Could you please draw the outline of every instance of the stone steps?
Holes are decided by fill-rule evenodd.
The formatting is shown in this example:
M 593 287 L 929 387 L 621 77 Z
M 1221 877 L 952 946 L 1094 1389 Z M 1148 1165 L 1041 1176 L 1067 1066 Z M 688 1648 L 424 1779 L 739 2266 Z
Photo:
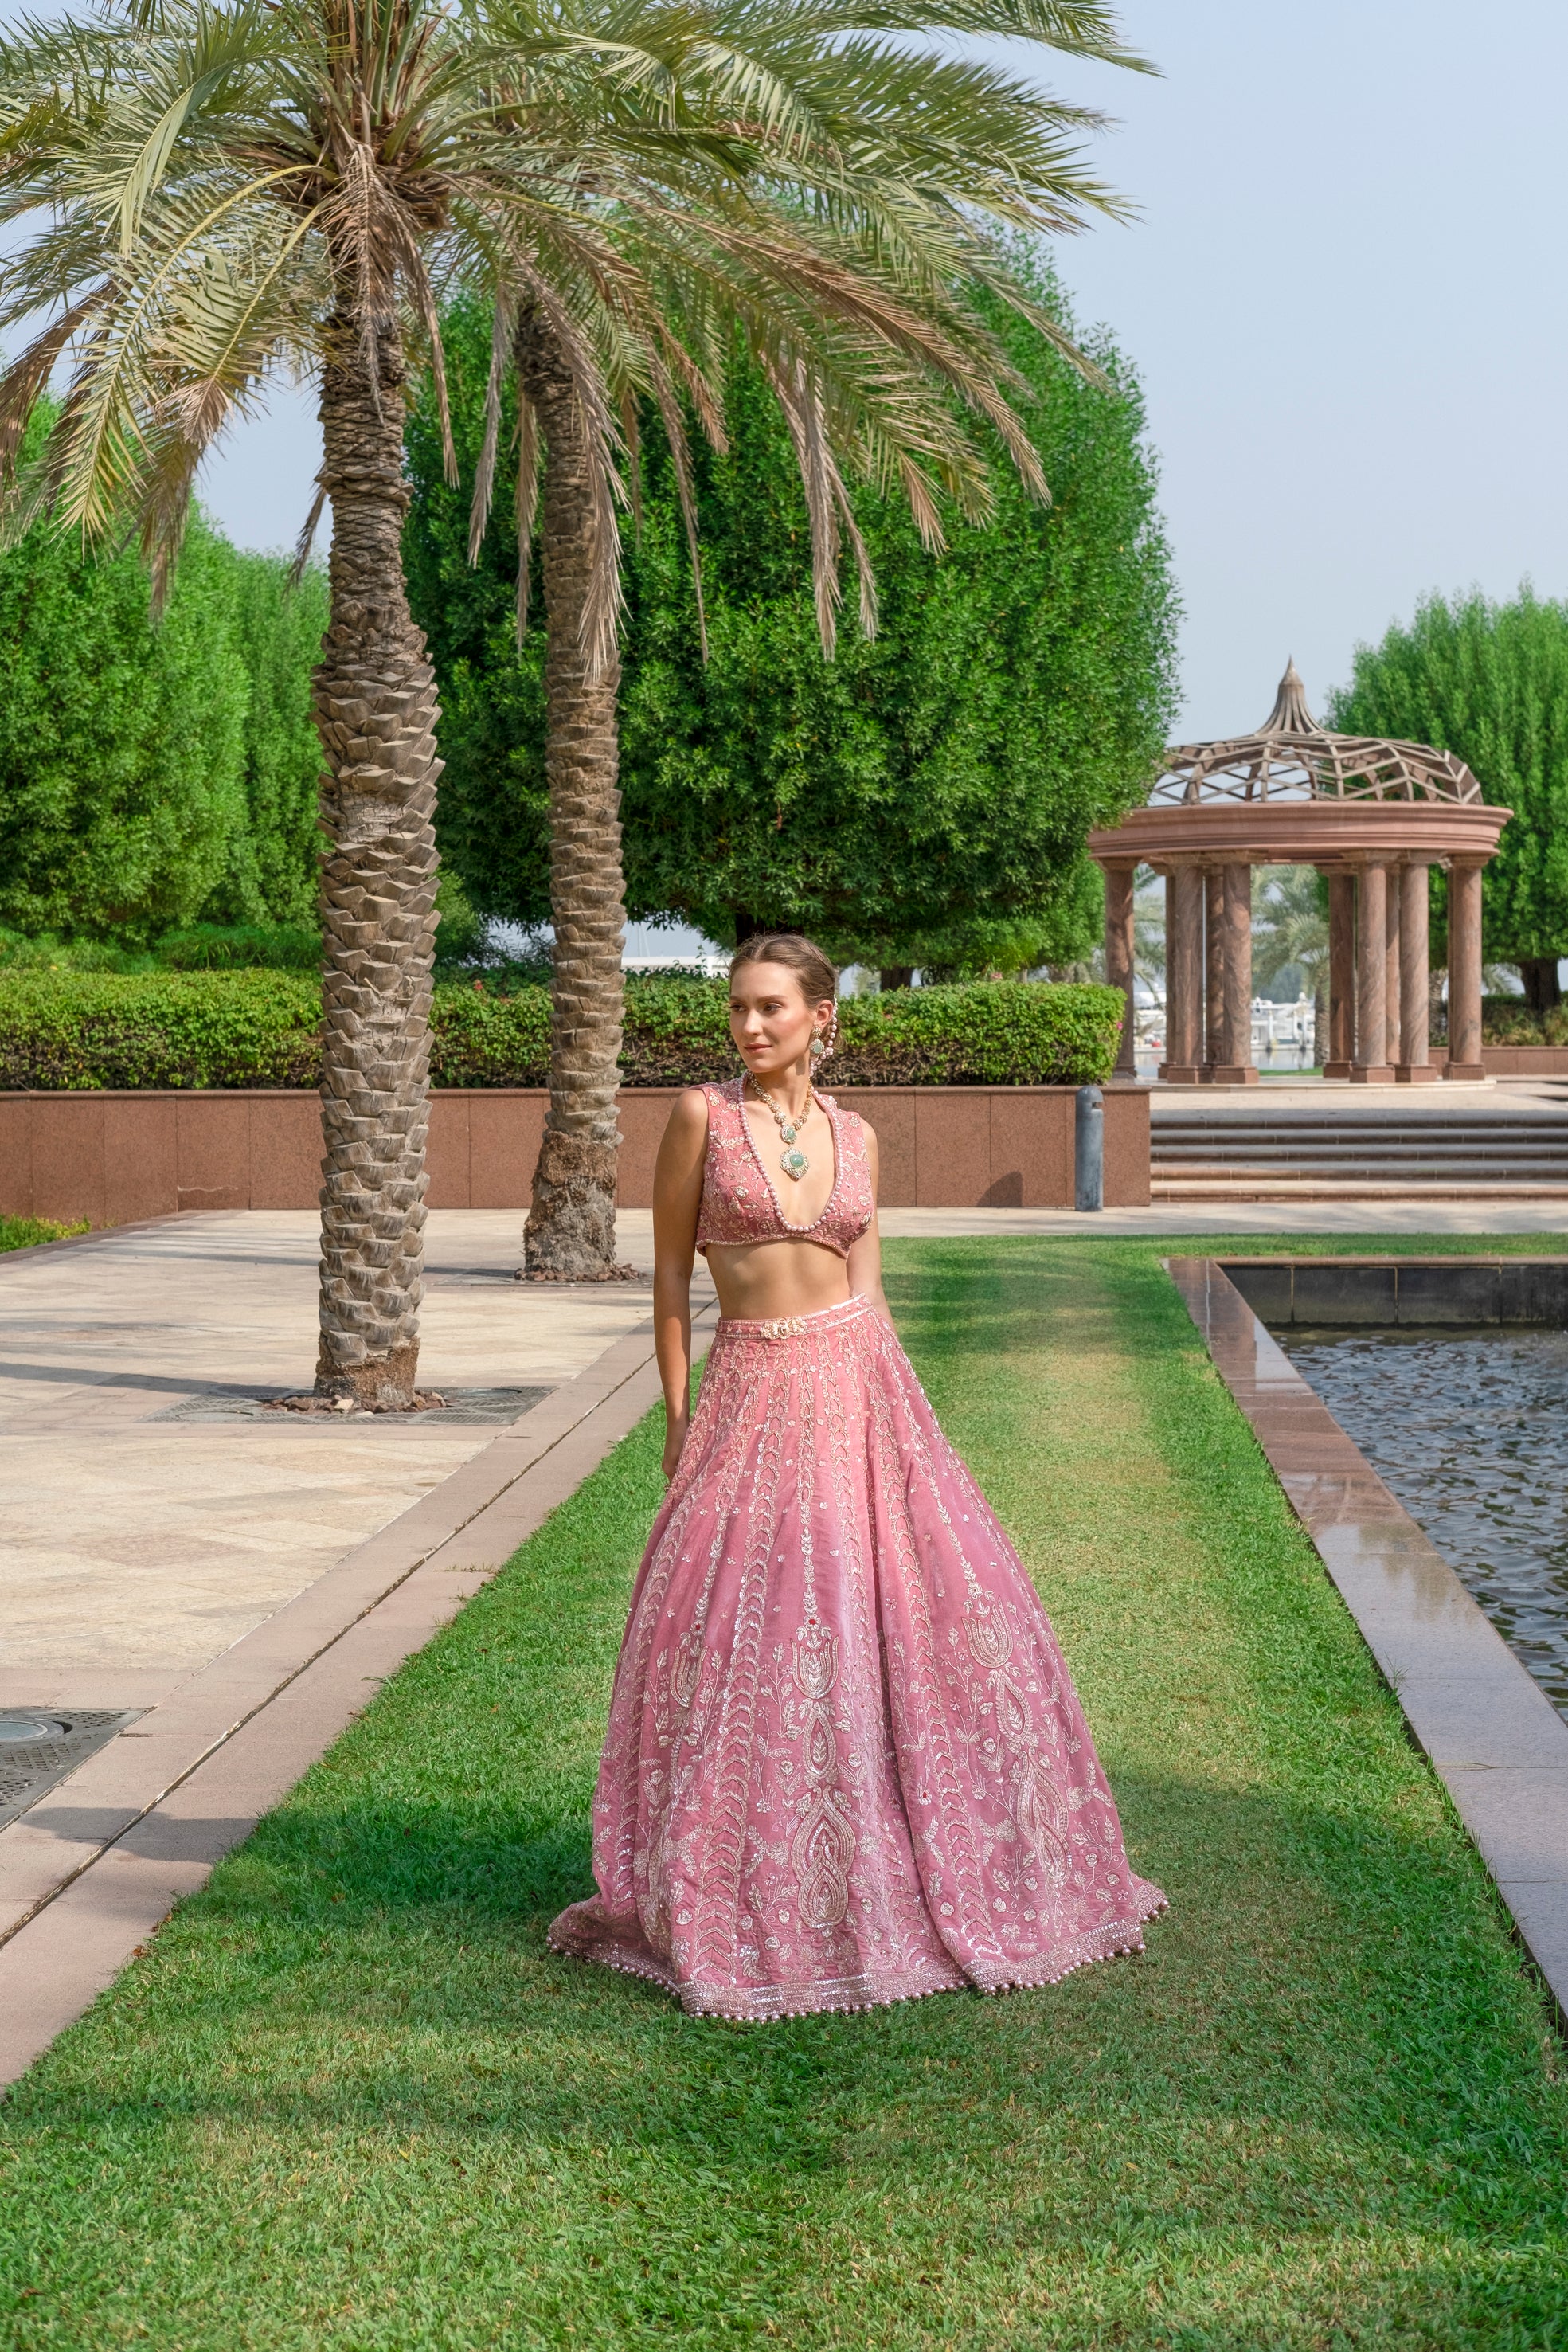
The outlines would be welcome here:
M 1314 1112 L 1194 1116 L 1162 1112 L 1152 1124 L 1151 1191 L 1155 1201 L 1331 1199 L 1568 1199 L 1568 1119 L 1552 1108 L 1534 1114 L 1381 1114 L 1358 1107 L 1332 1118 Z
M 1338 1177 L 1332 1174 L 1283 1173 L 1230 1169 L 1218 1175 L 1151 1176 L 1151 1198 L 1153 1202 L 1367 1200 L 1499 1201 L 1568 1200 L 1568 1179 L 1561 1182 L 1484 1181 L 1386 1179 L 1369 1173 Z

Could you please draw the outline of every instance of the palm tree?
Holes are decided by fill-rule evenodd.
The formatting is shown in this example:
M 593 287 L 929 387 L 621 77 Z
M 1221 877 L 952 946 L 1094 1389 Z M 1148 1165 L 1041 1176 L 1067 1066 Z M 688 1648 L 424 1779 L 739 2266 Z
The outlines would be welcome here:
M 1256 982 L 1266 987 L 1291 964 L 1301 969 L 1313 992 L 1316 1053 L 1320 1062 L 1325 1053 L 1328 1035 L 1329 932 L 1319 875 L 1310 866 L 1255 868 L 1253 880 L 1254 913 L 1253 971 Z
M 722 440 L 716 385 L 736 335 L 758 353 L 789 423 L 808 494 L 823 644 L 831 645 L 841 541 L 860 567 L 862 624 L 874 625 L 874 598 L 841 469 L 899 480 L 934 545 L 944 495 L 968 517 L 986 510 L 982 422 L 1035 482 L 1039 467 L 1009 404 L 1009 374 L 971 300 L 977 285 L 1024 303 L 986 228 L 1060 229 L 1109 201 L 1076 162 L 1069 138 L 1093 118 L 1046 102 L 997 67 L 909 48 L 907 34 L 1014 36 L 1129 64 L 1103 0 L 873 0 L 855 10 L 800 0 L 476 0 L 461 13 L 433 0 L 112 0 L 82 22 L 27 28 L 0 46 L 0 215 L 27 226 L 0 277 L 0 330 L 48 318 L 0 386 L 0 465 L 14 469 L 28 410 L 63 357 L 71 381 L 40 460 L 9 484 L 13 526 L 44 510 L 90 537 L 134 527 L 162 593 L 201 458 L 290 369 L 316 384 L 325 457 L 300 557 L 331 499 L 330 612 L 315 698 L 323 750 L 324 1036 L 320 1391 L 387 1408 L 413 1398 L 422 1265 L 437 760 L 433 677 L 403 594 L 402 429 L 410 366 L 429 365 L 444 415 L 438 299 L 458 285 L 485 293 L 497 318 L 492 416 L 509 367 L 524 390 L 519 531 L 530 531 L 541 436 L 557 953 L 550 1118 L 528 1227 L 531 1269 L 560 1278 L 612 1267 L 622 914 L 615 771 L 617 501 L 635 498 L 637 403 L 653 399 L 681 454 L 687 412 Z

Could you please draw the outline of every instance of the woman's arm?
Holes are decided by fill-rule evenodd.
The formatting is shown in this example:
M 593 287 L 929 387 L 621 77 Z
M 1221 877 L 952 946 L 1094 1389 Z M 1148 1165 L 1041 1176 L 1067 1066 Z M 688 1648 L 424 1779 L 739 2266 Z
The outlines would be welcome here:
M 655 1348 L 667 1414 L 664 1469 L 666 1478 L 673 1476 L 684 1445 L 688 1423 L 691 1360 L 690 1286 L 701 1199 L 707 1129 L 707 1105 L 701 1089 L 690 1088 L 682 1093 L 670 1115 L 656 1160 L 653 1192 Z
M 847 1268 L 852 1295 L 866 1298 L 887 1321 L 892 1321 L 883 1287 L 880 1235 L 875 1210 L 867 1229 L 850 1248 Z M 879 1190 L 880 1172 L 878 1145 L 874 1131 L 862 1121 L 864 1144 L 874 1202 Z

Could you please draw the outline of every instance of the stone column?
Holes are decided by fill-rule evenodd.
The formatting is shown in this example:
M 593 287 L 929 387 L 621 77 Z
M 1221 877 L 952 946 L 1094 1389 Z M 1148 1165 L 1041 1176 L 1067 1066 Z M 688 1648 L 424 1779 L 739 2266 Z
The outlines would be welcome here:
M 1228 862 L 1223 870 L 1223 1023 L 1219 1053 L 1212 1068 L 1214 1085 L 1257 1085 L 1260 1074 L 1250 1061 L 1251 934 L 1250 866 Z
M 1397 1081 L 1416 1084 L 1431 1082 L 1439 1075 L 1430 1062 L 1428 1049 L 1428 868 L 1425 863 L 1410 863 L 1401 868 L 1399 895 L 1401 1016 L 1399 1055 L 1395 1067 Z
M 1203 981 L 1202 902 L 1202 871 L 1195 866 L 1178 865 L 1166 870 L 1166 1057 L 1158 1073 L 1166 1083 L 1189 1085 L 1198 1083 Z
M 1357 897 L 1356 1040 L 1351 1076 L 1353 1084 L 1391 1084 L 1394 1073 L 1386 1059 L 1386 925 L 1387 868 L 1380 863 L 1370 863 L 1359 869 Z
M 1205 916 L 1205 1027 L 1204 1076 L 1211 1083 L 1215 1065 L 1224 1058 L 1222 1049 L 1224 1017 L 1224 917 L 1223 868 L 1210 867 L 1204 870 Z
M 1396 1069 L 1402 1057 L 1401 931 L 1403 866 L 1390 865 L 1386 870 L 1385 928 L 1385 1060 Z
M 1482 876 L 1479 865 L 1455 865 L 1450 868 L 1448 898 L 1448 969 L 1449 1056 L 1446 1075 L 1451 1080 L 1477 1082 L 1485 1076 L 1481 1041 L 1482 946 Z
M 1125 1002 L 1122 1036 L 1114 1076 L 1127 1081 L 1135 1077 L 1134 868 L 1131 864 L 1107 864 L 1103 869 L 1105 898 L 1104 945 L 1106 984 L 1122 989 Z
M 1328 872 L 1330 990 L 1329 996 L 1329 1037 L 1317 1042 L 1325 1076 L 1345 1078 L 1350 1076 L 1355 1050 L 1355 929 L 1354 878 L 1350 871 L 1334 869 Z

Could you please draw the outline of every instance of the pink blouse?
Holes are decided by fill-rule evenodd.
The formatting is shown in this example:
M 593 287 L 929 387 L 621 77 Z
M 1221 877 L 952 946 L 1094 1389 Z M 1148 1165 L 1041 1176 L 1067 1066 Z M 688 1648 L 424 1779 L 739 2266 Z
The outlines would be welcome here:
M 794 1224 L 785 1214 L 778 1192 L 760 1155 L 744 1111 L 745 1077 L 724 1086 L 706 1085 L 701 1089 L 707 1102 L 708 1124 L 696 1248 L 705 1254 L 711 1244 L 729 1245 L 797 1238 L 814 1242 L 846 1258 L 853 1243 L 868 1229 L 875 1205 L 859 1115 L 840 1109 L 831 1096 L 815 1096 L 831 1129 L 835 1159 L 835 1181 L 826 1207 L 811 1225 Z

